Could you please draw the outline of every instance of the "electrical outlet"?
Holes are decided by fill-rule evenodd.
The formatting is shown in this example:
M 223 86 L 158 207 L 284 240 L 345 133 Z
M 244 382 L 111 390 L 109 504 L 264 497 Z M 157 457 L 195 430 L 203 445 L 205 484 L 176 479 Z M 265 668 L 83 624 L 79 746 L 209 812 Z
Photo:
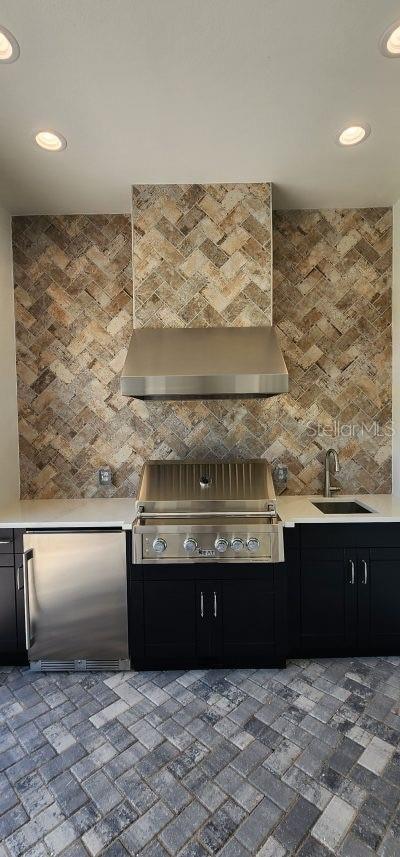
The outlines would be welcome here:
M 277 464 L 273 471 L 273 479 L 275 487 L 278 493 L 281 493 L 286 490 L 288 481 L 288 467 L 282 464 Z
M 98 475 L 99 481 L 99 485 L 104 486 L 111 486 L 112 482 L 112 473 L 110 465 L 104 465 L 99 468 Z

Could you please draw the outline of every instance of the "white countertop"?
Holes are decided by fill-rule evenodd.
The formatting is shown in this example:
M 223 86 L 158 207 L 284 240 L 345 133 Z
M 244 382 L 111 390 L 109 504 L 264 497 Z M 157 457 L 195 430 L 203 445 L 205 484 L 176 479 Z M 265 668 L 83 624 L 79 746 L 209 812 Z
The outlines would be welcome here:
M 34 527 L 45 528 L 68 527 L 120 527 L 127 530 L 131 528 L 134 515 L 134 498 L 92 498 L 88 499 L 60 500 L 30 500 L 16 501 L 0 508 L 0 528 L 25 528 Z M 292 526 L 297 523 L 371 523 L 400 522 L 400 498 L 392 495 L 341 495 L 332 501 L 354 500 L 372 510 L 372 514 L 325 514 L 312 505 L 312 500 L 325 501 L 323 496 L 308 497 L 301 495 L 282 495 L 277 498 L 277 511 L 285 526 Z
M 277 507 L 278 513 L 285 526 L 292 526 L 297 523 L 370 523 L 400 522 L 400 498 L 393 495 L 342 495 L 332 498 L 331 502 L 350 501 L 355 501 L 370 509 L 372 513 L 344 514 L 325 514 L 312 504 L 312 500 L 322 502 L 331 500 L 320 495 L 312 497 L 300 495 L 282 495 L 277 498 Z
M 24 500 L 14 502 L 0 508 L 0 527 L 7 528 L 25 528 L 34 527 L 45 528 L 68 527 L 120 527 L 124 529 L 131 529 L 134 512 L 134 499 L 104 498 L 86 499 Z

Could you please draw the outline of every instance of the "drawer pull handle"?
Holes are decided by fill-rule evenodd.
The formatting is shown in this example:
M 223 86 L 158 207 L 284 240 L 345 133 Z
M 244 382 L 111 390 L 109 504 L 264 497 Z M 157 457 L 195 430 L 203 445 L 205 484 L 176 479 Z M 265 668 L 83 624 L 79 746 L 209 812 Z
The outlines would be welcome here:
M 203 592 L 201 592 L 200 597 L 200 610 L 201 618 L 205 617 L 204 616 L 204 599 Z
M 350 582 L 353 586 L 355 582 L 355 565 L 353 560 L 350 560 L 351 576 Z
M 364 573 L 363 577 L 362 582 L 363 585 L 367 585 L 368 579 L 368 569 L 367 562 L 364 560 L 362 560 L 363 570 L 364 568 Z
M 218 617 L 217 616 L 217 595 L 215 591 L 214 592 L 214 618 Z
M 3 545 L 10 544 L 13 542 L 9 539 L 7 540 L 0 540 L 0 544 Z

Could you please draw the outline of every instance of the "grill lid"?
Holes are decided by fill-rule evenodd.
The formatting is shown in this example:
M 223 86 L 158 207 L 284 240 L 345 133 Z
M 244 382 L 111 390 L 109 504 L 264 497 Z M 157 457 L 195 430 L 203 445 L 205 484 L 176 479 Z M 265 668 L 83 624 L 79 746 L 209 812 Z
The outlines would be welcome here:
M 178 510 L 183 511 L 258 511 L 266 510 L 274 505 L 275 495 L 271 471 L 268 463 L 261 459 L 235 462 L 148 461 L 143 468 L 136 507 L 143 507 L 146 513 Z

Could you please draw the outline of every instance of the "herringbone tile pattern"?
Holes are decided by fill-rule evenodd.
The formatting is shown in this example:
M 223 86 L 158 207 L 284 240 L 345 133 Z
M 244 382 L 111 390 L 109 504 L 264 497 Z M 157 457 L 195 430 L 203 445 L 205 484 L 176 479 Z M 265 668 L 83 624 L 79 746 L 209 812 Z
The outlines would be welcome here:
M 120 215 L 24 217 L 13 219 L 14 268 L 21 486 L 21 497 L 60 497 L 89 496 L 97 491 L 95 470 L 102 461 L 111 461 L 116 471 L 128 457 L 126 441 L 132 433 L 128 408 L 121 416 L 122 401 L 119 395 L 119 378 L 132 328 L 131 230 L 129 217 Z
M 61 854 L 65 857 L 127 857 L 134 854 L 143 857 L 206 857 L 213 854 L 222 857 L 328 857 L 334 853 L 343 857 L 397 857 L 400 853 L 400 658 L 292 661 L 286 670 L 235 670 L 109 674 L 37 674 L 15 668 L 0 671 L 0 854 L 4 857 L 46 857 Z
M 321 453 L 330 446 L 339 449 L 342 465 L 337 481 L 349 492 L 391 493 L 391 325 L 392 213 L 390 209 L 364 209 L 366 210 L 276 212 L 274 222 L 274 323 L 278 328 L 290 375 L 290 396 L 280 398 L 283 414 L 281 418 L 282 433 L 278 440 L 286 449 L 282 456 L 287 460 L 292 475 L 291 490 L 295 493 L 321 489 Z M 318 438 L 315 433 L 318 424 L 328 430 Z M 293 419 L 299 428 L 294 431 Z
M 391 491 L 391 212 L 385 208 L 359 211 L 308 211 L 275 213 L 274 244 L 274 316 L 290 373 L 290 394 L 265 400 L 174 402 L 145 402 L 123 398 L 119 392 L 119 378 L 131 329 L 131 229 L 129 217 L 111 216 L 22 217 L 13 219 L 21 478 L 22 497 L 69 497 L 101 495 L 95 476 L 99 465 L 106 462 L 112 466 L 115 482 L 109 493 L 125 497 L 135 493 L 141 467 L 148 458 L 239 458 L 262 457 L 289 465 L 289 493 L 319 493 L 322 489 L 324 452 L 331 444 L 339 450 L 342 466 L 337 480 L 347 492 L 375 493 Z M 177 324 L 156 305 L 153 323 Z M 316 435 L 316 423 L 328 429 L 325 435 Z M 251 286 L 239 299 L 253 299 Z M 147 303 L 143 292 L 137 301 L 143 308 Z M 187 306 L 193 301 L 186 292 Z
M 135 317 L 137 326 L 163 327 L 244 326 L 271 324 L 272 245 L 271 224 L 271 186 L 266 183 L 254 184 L 172 185 L 137 185 L 132 188 L 132 210 Z

